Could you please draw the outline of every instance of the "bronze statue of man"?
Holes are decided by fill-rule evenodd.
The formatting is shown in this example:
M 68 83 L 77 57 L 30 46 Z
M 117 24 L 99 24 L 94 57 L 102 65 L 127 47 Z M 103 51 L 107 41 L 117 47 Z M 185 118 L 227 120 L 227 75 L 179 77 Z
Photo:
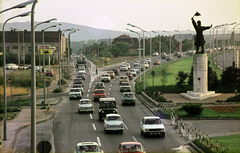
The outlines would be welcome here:
M 194 15 L 191 19 L 192 19 L 192 23 L 196 31 L 195 45 L 196 47 L 196 53 L 199 53 L 199 48 L 201 45 L 201 53 L 204 54 L 204 46 L 205 42 L 203 34 L 203 31 L 211 28 L 212 26 L 213 25 L 209 26 L 205 26 L 207 27 L 201 26 L 201 21 L 197 21 L 197 25 L 194 19 Z M 196 15 L 201 15 L 197 12 L 195 15 L 198 14 Z

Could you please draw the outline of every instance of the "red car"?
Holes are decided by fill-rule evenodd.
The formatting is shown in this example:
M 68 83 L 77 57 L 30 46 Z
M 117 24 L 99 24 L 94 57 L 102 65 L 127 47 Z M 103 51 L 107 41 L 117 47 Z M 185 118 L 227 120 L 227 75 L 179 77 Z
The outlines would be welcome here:
M 131 72 L 126 72 L 126 74 L 125 75 L 129 77 L 129 80 L 132 80 L 133 78 L 133 76 Z
M 53 70 L 49 70 L 47 69 L 45 73 L 45 76 L 54 76 L 54 74 Z
M 137 153 L 146 153 L 144 149 L 143 148 L 142 144 L 140 142 L 136 142 L 135 141 L 131 142 L 124 142 L 120 143 L 118 149 L 117 153 L 134 153 L 132 152 Z
M 93 95 L 94 102 L 95 101 L 99 101 L 99 98 L 106 98 L 107 97 L 105 91 L 105 89 L 95 89 Z

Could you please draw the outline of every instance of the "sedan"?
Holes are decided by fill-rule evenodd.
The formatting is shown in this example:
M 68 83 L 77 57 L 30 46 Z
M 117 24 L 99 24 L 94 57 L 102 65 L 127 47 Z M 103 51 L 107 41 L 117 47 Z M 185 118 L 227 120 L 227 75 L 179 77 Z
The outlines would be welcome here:
M 78 113 L 85 112 L 89 112 L 93 113 L 94 109 L 93 105 L 90 99 L 81 99 L 78 105 Z

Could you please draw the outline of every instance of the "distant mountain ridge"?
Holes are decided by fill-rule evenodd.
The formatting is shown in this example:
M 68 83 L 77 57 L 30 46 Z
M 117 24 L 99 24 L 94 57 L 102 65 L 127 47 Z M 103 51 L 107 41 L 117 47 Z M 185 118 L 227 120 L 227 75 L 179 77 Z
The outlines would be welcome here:
M 129 33 L 130 32 L 117 31 L 101 29 L 98 29 L 86 26 L 80 25 L 64 22 L 51 22 L 53 23 L 43 24 L 42 24 L 36 27 L 35 31 L 40 31 L 52 25 L 55 25 L 60 23 L 63 24 L 59 27 L 55 28 L 47 29 L 47 31 L 52 31 L 60 29 L 62 30 L 72 28 L 79 29 L 79 32 L 72 34 L 71 35 L 71 41 L 79 42 L 80 41 L 86 41 L 90 39 L 107 39 L 111 38 L 113 40 L 114 38 L 119 36 L 125 33 Z M 9 28 L 17 28 L 17 29 L 30 31 L 31 29 L 31 24 L 28 20 L 28 22 L 17 22 L 7 23 L 5 26 L 5 31 L 10 31 L 11 29 Z M 35 22 L 35 26 L 36 25 L 41 22 Z M 4 23 L 0 23 L 1 28 L 2 27 Z

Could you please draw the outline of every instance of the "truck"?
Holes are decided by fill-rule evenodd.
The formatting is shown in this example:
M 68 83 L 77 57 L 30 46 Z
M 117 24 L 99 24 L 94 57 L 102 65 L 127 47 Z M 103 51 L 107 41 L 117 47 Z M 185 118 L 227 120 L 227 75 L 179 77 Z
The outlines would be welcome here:
M 114 97 L 110 97 L 106 98 L 100 98 L 99 101 L 99 106 L 98 110 L 99 118 L 100 121 L 104 121 L 103 120 L 106 116 L 106 114 L 118 114 L 116 101 Z

